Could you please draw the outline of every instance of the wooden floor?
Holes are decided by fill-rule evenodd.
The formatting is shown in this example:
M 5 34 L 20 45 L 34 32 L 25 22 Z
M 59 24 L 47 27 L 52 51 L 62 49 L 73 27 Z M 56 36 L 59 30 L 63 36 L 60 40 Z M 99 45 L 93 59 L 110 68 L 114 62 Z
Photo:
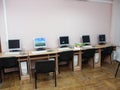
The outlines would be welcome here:
M 57 87 L 54 87 L 54 80 L 52 76 L 52 75 L 47 74 L 43 75 L 39 75 L 38 82 L 38 89 L 36 90 L 120 90 L 120 73 L 118 72 L 117 78 L 114 78 L 115 71 L 117 66 L 117 64 L 106 64 L 106 63 L 100 68 L 96 68 L 94 69 L 90 66 L 83 66 L 83 69 L 80 71 L 73 72 L 69 69 L 66 67 L 65 67 L 61 69 L 61 73 L 57 76 Z M 35 90 L 34 87 L 34 79 L 30 80 L 22 81 L 20 81 L 17 74 L 13 73 L 13 74 L 6 75 L 2 84 L 0 84 L 0 90 Z

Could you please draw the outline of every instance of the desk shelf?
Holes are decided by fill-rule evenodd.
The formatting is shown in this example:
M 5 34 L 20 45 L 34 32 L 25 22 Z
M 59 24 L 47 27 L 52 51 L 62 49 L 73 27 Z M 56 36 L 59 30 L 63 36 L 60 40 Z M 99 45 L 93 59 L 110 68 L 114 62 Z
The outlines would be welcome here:
M 19 66 L 20 68 L 20 72 L 21 80 L 31 79 L 30 78 L 30 71 L 28 59 L 28 56 L 21 56 L 23 57 L 18 57 Z M 24 76 L 21 64 L 22 62 L 26 62 L 26 67 L 27 71 L 25 75 Z

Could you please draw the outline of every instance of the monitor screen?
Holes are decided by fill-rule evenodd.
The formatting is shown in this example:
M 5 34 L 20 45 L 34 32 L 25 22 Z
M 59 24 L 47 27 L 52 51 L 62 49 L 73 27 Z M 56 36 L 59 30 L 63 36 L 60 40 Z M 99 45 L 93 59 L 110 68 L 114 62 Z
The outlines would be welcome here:
M 83 35 L 82 38 L 82 40 L 85 45 L 89 45 L 90 43 L 90 36 L 88 35 Z
M 40 48 L 45 48 L 46 46 L 46 42 L 45 38 L 41 37 L 36 37 L 38 38 L 34 38 L 34 48 L 37 48 L 35 49 Z
M 100 44 L 105 44 L 106 43 L 106 39 L 105 34 L 100 34 L 98 38 L 99 45 Z
M 59 38 L 60 46 L 64 46 L 69 45 L 69 37 L 67 36 L 60 36 Z
M 12 40 L 8 40 L 8 46 L 9 50 L 20 50 L 20 40 L 18 39 L 14 39 Z

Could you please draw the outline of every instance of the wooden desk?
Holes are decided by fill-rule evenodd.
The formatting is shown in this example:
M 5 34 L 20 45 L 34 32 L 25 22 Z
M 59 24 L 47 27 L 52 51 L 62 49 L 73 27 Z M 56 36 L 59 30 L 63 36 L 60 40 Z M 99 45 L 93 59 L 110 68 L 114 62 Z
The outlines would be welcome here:
M 58 60 L 59 52 L 65 51 L 63 50 L 55 49 L 51 49 L 54 50 L 50 52 L 50 51 L 39 53 L 32 53 L 32 51 L 27 52 L 23 54 L 13 54 L 15 55 L 8 54 L 8 55 L 4 53 L 0 53 L 0 58 L 5 57 L 9 57 L 13 56 L 18 57 L 19 64 L 20 68 L 20 72 L 21 78 L 22 80 L 30 78 L 32 75 L 31 71 L 33 67 L 32 66 L 32 62 L 36 62 L 34 61 L 44 59 L 49 59 L 54 58 L 56 62 L 56 71 L 58 74 Z M 96 49 L 96 52 L 100 53 L 99 54 L 99 58 L 98 62 L 94 64 L 95 66 L 93 67 L 101 67 L 101 49 L 109 46 L 114 46 L 109 44 L 107 45 L 97 45 L 91 48 L 76 48 L 70 49 L 68 50 L 72 50 L 74 51 L 74 55 L 77 55 L 78 57 L 78 59 L 77 66 L 74 67 L 74 71 L 81 70 L 82 68 L 82 58 L 81 54 L 82 56 L 82 52 L 83 50 L 92 49 Z M 21 64 L 21 62 L 27 62 L 27 66 L 28 74 L 26 75 L 22 75 Z
M 0 53 L 0 58 L 9 57 L 17 57 L 18 59 L 20 71 L 21 80 L 28 79 L 30 78 L 30 71 L 29 73 L 30 70 L 28 64 L 27 64 L 28 69 L 27 67 L 28 71 L 26 75 L 23 75 L 22 73 L 21 66 L 21 62 L 27 62 L 28 63 L 28 53 L 26 52 L 24 53 L 16 54 L 14 54 L 10 53 L 12 54 L 8 53 Z

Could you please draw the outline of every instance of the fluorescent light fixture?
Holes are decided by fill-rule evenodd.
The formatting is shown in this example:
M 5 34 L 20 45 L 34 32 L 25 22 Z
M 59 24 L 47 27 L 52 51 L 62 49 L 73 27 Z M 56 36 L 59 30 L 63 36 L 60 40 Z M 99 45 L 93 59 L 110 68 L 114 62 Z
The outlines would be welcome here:
M 113 3 L 113 0 L 85 0 L 88 1 L 98 2 L 105 3 Z
M 113 0 L 77 0 L 79 1 L 83 1 L 94 2 L 107 3 L 113 3 Z

